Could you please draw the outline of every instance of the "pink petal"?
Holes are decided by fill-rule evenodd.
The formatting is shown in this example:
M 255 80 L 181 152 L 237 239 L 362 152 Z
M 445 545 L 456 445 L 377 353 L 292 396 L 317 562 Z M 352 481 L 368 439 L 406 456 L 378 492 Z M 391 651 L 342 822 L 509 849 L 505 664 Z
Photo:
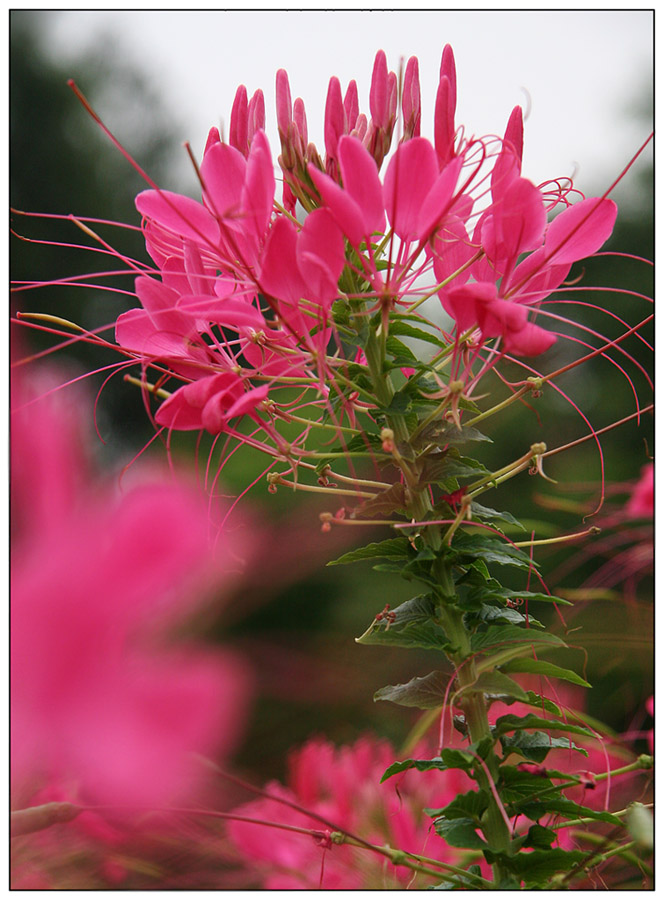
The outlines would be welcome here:
M 317 209 L 308 215 L 298 238 L 296 251 L 299 268 L 307 287 L 306 297 L 323 305 L 327 305 L 338 296 L 338 281 L 345 264 L 345 246 L 343 236 L 330 211 L 326 209 Z
M 504 351 L 520 356 L 536 356 L 548 350 L 557 339 L 556 335 L 532 323 L 528 322 L 523 328 L 515 332 L 507 332 L 504 336 Z
M 421 205 L 417 219 L 417 232 L 420 239 L 427 237 L 445 221 L 445 217 L 456 207 L 454 194 L 463 162 L 462 157 L 455 157 L 442 169 Z
M 584 258 L 598 251 L 612 233 L 617 214 L 617 206 L 612 200 L 597 198 L 589 198 L 575 204 L 558 215 L 548 227 L 545 239 L 545 248 L 548 261 L 560 264 L 571 263 Z
M 270 295 L 296 306 L 301 299 L 306 296 L 307 287 L 300 274 L 297 262 L 296 250 L 298 234 L 292 222 L 284 217 L 278 217 L 273 224 L 264 250 L 260 275 L 261 288 Z
M 355 127 L 359 114 L 359 102 L 357 85 L 355 80 L 351 80 L 348 85 L 344 99 L 344 108 L 346 115 L 346 119 L 348 132 L 352 131 Z
M 269 224 L 272 212 L 275 187 L 275 181 L 270 149 L 268 141 L 264 131 L 258 131 L 254 137 L 247 162 L 245 182 L 242 189 L 241 198 L 242 211 L 248 218 L 253 227 L 253 234 L 257 240 L 262 240 Z
M 458 334 L 464 332 L 478 323 L 479 310 L 482 306 L 495 300 L 497 295 L 495 284 L 491 283 L 476 283 L 442 290 L 438 292 L 443 306 L 450 316 L 456 320 Z
M 438 163 L 435 151 L 428 140 L 420 137 L 412 139 L 399 145 L 387 168 L 385 176 L 383 192 L 389 220 L 397 235 L 405 241 L 411 241 L 419 238 L 418 222 L 424 202 L 438 175 Z
M 242 191 L 247 167 L 247 163 L 241 152 L 228 144 L 219 143 L 210 147 L 201 164 L 201 176 L 205 187 L 204 198 L 216 217 L 221 218 L 232 218 L 240 213 Z
M 329 209 L 342 231 L 353 245 L 357 246 L 364 240 L 366 232 L 364 215 L 358 203 L 351 197 L 347 191 L 337 185 L 334 180 L 309 163 L 308 170 L 309 174 L 324 203 Z
M 339 142 L 338 149 L 340 166 L 345 189 L 357 204 L 363 215 L 365 235 L 369 235 L 384 228 L 385 220 L 383 195 L 377 167 L 373 158 L 358 139 L 344 135 Z
M 454 105 L 453 92 L 448 77 L 442 77 L 436 95 L 434 130 L 435 148 L 442 165 L 447 164 L 454 155 L 454 138 L 455 134 L 454 117 Z
M 137 195 L 135 203 L 139 212 L 175 234 L 198 242 L 202 241 L 209 246 L 216 247 L 219 241 L 219 229 L 217 223 L 203 205 L 189 198 L 164 190 L 147 190 Z M 213 144 L 208 153 L 212 152 L 215 148 L 223 145 Z
M 532 306 L 549 296 L 566 278 L 571 268 L 571 264 L 557 265 L 551 265 L 546 256 L 546 248 L 542 247 L 529 255 L 515 268 L 505 288 L 501 287 L 501 294 L 508 295 L 516 302 Z
M 276 76 L 276 101 L 277 121 L 280 134 L 283 138 L 287 134 L 292 118 L 292 106 L 290 89 L 288 75 L 284 69 L 278 69 Z

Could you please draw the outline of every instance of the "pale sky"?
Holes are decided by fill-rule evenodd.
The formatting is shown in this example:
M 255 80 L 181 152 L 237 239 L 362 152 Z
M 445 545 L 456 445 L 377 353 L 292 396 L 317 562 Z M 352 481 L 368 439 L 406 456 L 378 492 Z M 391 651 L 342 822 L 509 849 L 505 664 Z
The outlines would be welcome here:
M 446 42 L 453 45 L 458 71 L 457 123 L 476 134 L 502 133 L 513 105 L 532 106 L 527 123 L 523 174 L 537 183 L 576 171 L 576 184 L 587 193 L 604 191 L 647 136 L 651 127 L 632 113 L 640 104 L 647 104 L 652 85 L 652 14 L 648 11 L 552 11 L 364 12 L 128 11 L 33 13 L 36 17 L 49 16 L 49 50 L 58 60 L 73 61 L 94 39 L 115 37 L 127 58 L 145 68 L 184 127 L 183 135 L 200 155 L 209 126 L 228 121 L 236 86 L 244 82 L 250 94 L 259 86 L 265 92 L 268 136 L 275 154 L 278 149 L 274 108 L 274 76 L 280 66 L 289 72 L 292 95 L 305 99 L 311 139 L 322 147 L 323 114 L 328 78 L 337 74 L 344 90 L 351 77 L 358 82 L 361 110 L 368 113 L 368 93 L 375 51 L 385 49 L 389 67 L 397 70 L 400 58 L 419 57 L 423 107 L 422 134 L 433 137 L 433 110 L 442 48 Z M 132 135 L 120 135 L 130 148 Z

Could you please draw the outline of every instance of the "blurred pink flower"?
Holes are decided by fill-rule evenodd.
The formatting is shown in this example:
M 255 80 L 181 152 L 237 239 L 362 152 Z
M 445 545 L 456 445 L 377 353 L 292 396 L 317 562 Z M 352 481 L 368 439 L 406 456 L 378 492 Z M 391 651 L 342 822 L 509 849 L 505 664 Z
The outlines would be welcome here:
M 642 467 L 641 476 L 634 488 L 626 507 L 626 512 L 629 517 L 634 518 L 652 518 L 654 511 L 654 464 L 650 463 Z
M 449 848 L 433 831 L 431 819 L 423 813 L 423 807 L 441 807 L 472 787 L 472 781 L 460 770 L 425 773 L 411 771 L 380 784 L 383 773 L 394 761 L 397 754 L 387 741 L 365 735 L 350 746 L 337 747 L 323 739 L 312 739 L 290 756 L 287 787 L 273 781 L 265 787 L 269 793 L 297 804 L 381 847 L 385 845 L 455 863 L 463 857 L 464 852 Z M 379 854 L 345 845 L 332 845 L 327 851 L 314 837 L 232 820 L 228 827 L 231 839 L 264 888 L 274 890 L 311 889 L 351 889 L 404 888 L 414 876 L 411 870 L 391 865 Z M 263 798 L 248 803 L 233 811 L 239 815 L 318 830 L 325 829 L 319 821 L 276 800 Z
M 19 384 L 12 416 L 12 509 L 23 522 L 13 549 L 11 630 L 12 782 L 19 796 L 45 782 L 67 779 L 77 784 L 80 801 L 85 803 L 159 805 L 181 798 L 194 786 L 196 769 L 190 753 L 210 755 L 228 753 L 240 732 L 249 688 L 244 665 L 229 653 L 167 644 L 167 632 L 177 616 L 187 611 L 211 565 L 206 514 L 190 491 L 165 483 L 146 484 L 118 498 L 106 490 L 94 491 L 82 476 L 76 417 L 57 394 L 37 401 Z

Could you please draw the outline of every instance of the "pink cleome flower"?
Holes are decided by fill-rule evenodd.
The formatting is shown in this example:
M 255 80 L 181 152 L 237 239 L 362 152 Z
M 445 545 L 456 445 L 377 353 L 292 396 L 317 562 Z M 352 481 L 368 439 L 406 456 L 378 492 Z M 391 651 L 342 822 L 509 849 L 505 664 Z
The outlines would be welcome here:
M 292 802 L 379 846 L 385 845 L 453 863 L 463 859 L 464 852 L 448 847 L 434 832 L 431 819 L 422 812 L 424 807 L 445 806 L 459 794 L 471 789 L 473 782 L 460 770 L 428 773 L 409 772 L 380 783 L 383 773 L 394 762 L 396 752 L 387 741 L 364 735 L 350 746 L 338 747 L 323 739 L 313 739 L 290 755 L 287 787 L 272 781 L 265 789 L 274 797 Z M 266 890 L 312 889 L 341 890 L 397 889 L 407 887 L 414 875 L 410 869 L 393 866 L 380 855 L 346 845 L 328 845 L 324 839 L 241 821 L 231 821 L 228 826 L 229 835 L 248 868 Z M 315 819 L 274 799 L 261 798 L 245 804 L 234 811 L 237 815 L 322 831 L 326 828 Z
M 408 60 L 401 94 L 402 136 L 381 180 L 380 171 L 390 149 L 397 122 L 398 81 L 380 50 L 374 64 L 370 95 L 370 119 L 360 113 L 357 86 L 353 80 L 344 94 L 337 78 L 331 78 L 325 113 L 325 158 L 309 140 L 304 104 L 298 97 L 293 104 L 286 71 L 277 72 L 276 95 L 285 209 L 276 202 L 272 155 L 264 129 L 264 100 L 260 90 L 249 100 L 244 85 L 238 89 L 231 116 L 229 145 L 212 128 L 200 166 L 201 202 L 154 187 L 136 198 L 156 278 L 141 269 L 135 289 L 142 306 L 118 317 L 116 341 L 144 364 L 170 376 L 160 389 L 170 390 L 173 378 L 179 386 L 155 419 L 166 428 L 234 432 L 236 421 L 246 414 L 283 450 L 274 427 L 276 419 L 286 416 L 279 389 L 317 388 L 304 402 L 322 406 L 334 388 L 336 367 L 344 361 L 332 307 L 335 300 L 355 303 L 362 314 L 381 309 L 384 318 L 395 304 L 416 308 L 423 294 L 436 294 L 455 323 L 457 344 L 463 337 L 478 354 L 488 341 L 500 350 L 485 362 L 491 366 L 502 353 L 533 357 L 546 351 L 557 338 L 532 320 L 543 301 L 562 284 L 574 262 L 596 252 L 611 234 L 616 215 L 616 204 L 605 198 L 589 198 L 570 205 L 571 182 L 537 186 L 521 175 L 523 124 L 520 107 L 513 109 L 503 137 L 469 138 L 455 123 L 457 83 L 453 52 L 444 48 L 435 108 L 433 143 L 421 135 L 421 105 L 417 59 Z M 548 213 L 560 204 L 567 207 L 548 224 Z M 344 398 L 342 408 L 352 417 L 352 401 Z
M 167 638 L 176 620 L 191 609 L 191 592 L 204 586 L 202 575 L 212 573 L 205 512 L 195 494 L 165 482 L 146 483 L 118 498 L 106 490 L 94 490 L 79 473 L 79 443 L 73 439 L 78 421 L 57 395 L 38 401 L 21 385 L 16 391 L 12 420 L 13 504 L 21 525 L 14 548 L 11 615 L 12 785 L 21 804 L 42 784 L 67 782 L 75 785 L 81 803 L 161 805 L 189 796 L 201 771 L 192 761 L 192 752 L 208 755 L 229 753 L 241 731 L 248 697 L 246 666 L 231 654 L 172 642 Z M 25 514 L 24 507 L 35 500 L 34 486 L 26 476 L 30 471 L 39 486 L 37 516 Z M 46 447 L 52 448 L 47 468 L 41 465 Z

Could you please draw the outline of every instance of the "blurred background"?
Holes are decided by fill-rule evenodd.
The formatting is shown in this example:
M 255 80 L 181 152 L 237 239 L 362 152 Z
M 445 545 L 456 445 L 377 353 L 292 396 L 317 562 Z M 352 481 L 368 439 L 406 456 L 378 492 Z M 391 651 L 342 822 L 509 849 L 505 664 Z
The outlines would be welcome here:
M 385 49 L 390 69 L 413 54 L 419 57 L 423 99 L 422 134 L 432 137 L 434 99 L 443 44 L 453 44 L 460 83 L 457 121 L 476 134 L 502 133 L 511 110 L 518 102 L 527 112 L 523 174 L 537 183 L 568 174 L 587 196 L 605 192 L 652 129 L 652 13 L 646 12 L 267 13 L 263 12 L 15 12 L 11 13 L 11 204 L 19 211 L 96 217 L 139 225 L 132 199 L 144 183 L 79 104 L 65 82 L 73 77 L 111 130 L 152 178 L 164 187 L 197 196 L 197 182 L 182 146 L 188 140 L 199 157 L 210 126 L 228 123 L 236 85 L 264 89 L 270 146 L 277 147 L 273 76 L 279 67 L 288 69 L 293 96 L 305 99 L 311 139 L 320 144 L 328 77 L 356 78 L 365 111 L 375 51 Z M 353 643 L 387 602 L 394 607 L 414 594 L 412 585 L 372 571 L 368 564 L 326 570 L 324 563 L 342 553 L 345 534 L 320 535 L 317 515 L 329 506 L 280 491 L 272 496 L 261 479 L 242 502 L 274 537 L 232 601 L 204 623 L 209 640 L 221 639 L 246 657 L 255 669 L 257 692 L 251 723 L 235 765 L 257 783 L 284 773 L 287 749 L 318 733 L 345 743 L 369 728 L 401 743 L 417 718 L 411 711 L 371 701 L 375 689 L 427 673 L 439 664 L 434 654 L 360 646 Z M 597 688 L 589 694 L 588 711 L 618 732 L 639 733 L 651 724 L 644 705 L 652 690 L 652 522 L 624 514 L 628 497 L 653 451 L 650 415 L 602 436 L 608 501 L 593 521 L 605 528 L 593 547 L 578 544 L 561 553 L 538 553 L 550 590 L 579 600 L 573 612 L 565 614 L 577 648 L 555 662 L 582 669 L 587 650 L 587 677 Z M 591 441 L 549 460 L 544 469 L 557 485 L 523 475 L 486 503 L 511 510 L 541 537 L 581 530 L 600 497 L 600 464 L 596 445 Z M 636 294 L 653 295 L 651 268 L 642 262 L 607 255 L 575 267 L 585 286 L 618 288 L 632 293 L 599 291 L 575 296 L 602 309 L 569 308 L 590 327 L 615 338 L 625 329 L 608 311 L 632 325 L 650 315 L 650 305 Z M 51 281 L 106 268 L 106 257 L 37 242 L 89 243 L 73 223 L 14 215 L 11 266 L 14 281 Z M 534 412 L 518 405 L 485 428 L 494 441 L 482 461 L 500 466 L 538 439 L 554 447 L 587 434 L 587 426 L 568 403 L 547 387 Z M 117 375 L 103 388 L 96 417 L 103 443 L 93 436 L 99 463 L 109 472 L 121 470 L 153 435 L 138 392 Z M 648 149 L 615 190 L 620 218 L 608 249 L 653 259 L 652 160 Z M 559 380 L 596 429 L 636 409 L 630 382 L 616 366 L 601 358 Z M 13 294 L 13 309 L 51 312 L 91 328 L 110 324 L 135 301 L 97 288 L 53 286 Z M 238 454 L 224 470 L 223 492 L 235 497 L 266 465 L 250 452 Z M 75 344 L 54 357 L 72 376 L 115 362 L 117 357 Z M 19 325 L 12 340 L 15 362 L 44 351 L 55 338 Z M 146 259 L 139 233 L 97 224 L 94 228 L 121 251 Z M 613 353 L 634 383 L 643 407 L 652 401 L 646 378 L 634 363 Z M 650 352 L 636 336 L 620 345 L 651 373 Z M 193 462 L 195 439 L 178 435 L 173 453 Z M 95 280 L 132 290 L 132 278 Z M 552 368 L 571 358 L 559 341 Z M 108 373 L 88 378 L 93 398 Z M 505 456 L 505 446 L 517 433 L 519 445 Z M 648 745 L 638 735 L 632 744 L 641 752 Z M 162 446 L 147 450 L 161 460 Z

